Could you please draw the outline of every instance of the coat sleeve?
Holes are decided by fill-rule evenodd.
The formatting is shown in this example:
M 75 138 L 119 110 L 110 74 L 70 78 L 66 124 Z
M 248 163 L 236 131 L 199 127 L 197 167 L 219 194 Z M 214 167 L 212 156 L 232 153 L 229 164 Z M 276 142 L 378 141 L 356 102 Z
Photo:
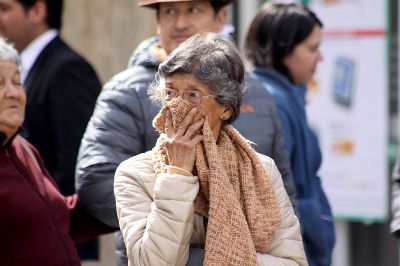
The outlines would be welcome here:
M 283 180 L 283 183 L 292 205 L 297 214 L 297 207 L 296 200 L 297 192 L 295 184 L 293 179 L 289 157 L 287 152 L 285 148 L 285 144 L 284 133 L 282 133 L 287 131 L 282 129 L 280 118 L 276 107 L 271 100 L 270 108 L 271 116 L 273 119 L 273 123 L 276 130 L 275 131 L 274 140 L 272 150 L 271 158 L 273 158 L 276 163 Z M 285 129 L 286 127 L 289 125 L 285 125 Z
M 70 228 L 69 232 L 71 237 L 75 243 L 80 243 L 80 242 L 92 239 L 97 236 L 115 231 L 116 229 L 108 226 L 104 224 L 98 220 L 94 218 L 89 215 L 80 207 L 78 198 L 76 194 L 65 197 L 65 202 L 70 212 Z
M 193 202 L 198 192 L 199 186 L 197 177 L 174 174 L 162 174 L 156 177 L 151 167 L 139 161 L 142 155 L 138 155 L 139 160 L 130 159 L 121 164 L 116 171 L 114 189 L 118 217 L 121 231 L 123 235 L 128 257 L 131 265 L 185 265 L 188 259 L 190 239 L 193 232 L 194 206 Z M 146 159 L 151 162 L 151 157 Z
M 289 157 L 292 155 L 294 147 L 294 138 L 292 135 L 293 130 L 291 125 L 290 122 L 290 117 L 287 110 L 284 105 L 279 102 L 277 102 L 277 109 L 278 115 L 280 119 L 281 131 L 283 135 L 284 139 L 284 145 L 286 149 L 287 153 Z
M 308 265 L 303 245 L 299 222 L 290 203 L 289 199 L 282 182 L 280 174 L 273 160 L 265 156 L 260 155 L 268 176 L 272 180 L 281 216 L 281 223 L 278 228 L 267 249 L 264 253 L 257 253 L 258 264 L 263 266 L 272 265 L 302 265 L 300 266 Z
M 400 149 L 395 163 L 392 173 L 391 186 L 391 193 L 392 191 L 391 200 L 391 204 L 392 218 L 390 226 L 391 233 L 392 233 L 398 237 L 400 236 Z
M 146 103 L 138 94 L 138 87 L 142 87 L 145 85 L 134 82 L 129 82 L 129 79 L 136 76 L 128 69 L 115 77 L 105 85 L 97 101 L 95 110 L 89 122 L 82 140 L 78 156 L 76 171 L 76 189 L 83 208 L 91 215 L 109 226 L 118 227 L 118 222 L 115 207 L 115 201 L 113 191 L 113 184 L 115 171 L 120 163 L 125 160 L 144 151 L 144 124 L 152 121 L 145 121 L 142 105 Z
M 60 197 L 63 197 L 65 204 L 69 211 L 70 216 L 69 227 L 70 225 L 69 232 L 71 237 L 75 243 L 78 243 L 87 240 L 92 239 L 97 236 L 103 234 L 109 233 L 115 231 L 115 229 L 106 225 L 95 219 L 89 215 L 80 208 L 79 203 L 78 196 L 75 194 L 68 196 L 63 196 L 60 192 Z M 58 190 L 57 185 L 49 173 L 38 151 L 22 137 L 18 135 L 16 139 L 27 153 L 33 164 L 37 166 L 38 170 L 42 173 L 42 178 L 47 180 Z

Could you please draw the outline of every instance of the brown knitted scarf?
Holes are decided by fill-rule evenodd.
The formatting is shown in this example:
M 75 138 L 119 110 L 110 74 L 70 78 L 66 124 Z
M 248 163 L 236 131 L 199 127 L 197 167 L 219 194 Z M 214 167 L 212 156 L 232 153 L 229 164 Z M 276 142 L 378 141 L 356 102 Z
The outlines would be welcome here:
M 204 265 L 257 265 L 256 251 L 265 251 L 281 220 L 272 182 L 268 177 L 256 153 L 247 141 L 232 126 L 224 126 L 220 133 L 217 145 L 207 120 L 202 127 L 203 141 L 196 146 L 195 169 L 199 178 L 200 190 L 194 203 L 196 212 L 208 218 L 206 238 Z M 165 171 L 168 160 L 167 152 L 164 146 L 165 138 L 166 115 L 169 108 L 172 114 L 173 126 L 175 130 L 191 108 L 187 103 L 178 98 L 165 105 L 153 121 L 153 125 L 161 134 L 154 149 L 153 166 L 157 174 Z M 195 117 L 194 122 L 206 116 L 204 111 L 199 111 Z

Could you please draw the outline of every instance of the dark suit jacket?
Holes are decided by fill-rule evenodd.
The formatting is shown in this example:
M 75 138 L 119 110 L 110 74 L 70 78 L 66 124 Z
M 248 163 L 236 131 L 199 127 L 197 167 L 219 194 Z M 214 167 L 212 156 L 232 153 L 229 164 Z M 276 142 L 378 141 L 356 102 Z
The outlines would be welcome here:
M 57 36 L 43 49 L 31 69 L 24 84 L 27 94 L 27 104 L 25 121 L 26 137 L 40 152 L 50 173 L 55 180 L 64 196 L 74 193 L 74 176 L 77 154 L 82 137 L 94 108 L 96 99 L 101 89 L 101 84 L 93 68 L 80 56 L 72 50 Z

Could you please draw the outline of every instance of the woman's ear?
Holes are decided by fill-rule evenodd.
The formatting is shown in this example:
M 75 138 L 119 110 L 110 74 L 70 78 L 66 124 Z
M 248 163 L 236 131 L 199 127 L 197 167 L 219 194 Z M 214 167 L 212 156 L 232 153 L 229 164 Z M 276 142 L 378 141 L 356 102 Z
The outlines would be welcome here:
M 231 116 L 233 112 L 231 107 L 224 107 L 220 116 L 220 119 L 224 121 L 228 120 Z

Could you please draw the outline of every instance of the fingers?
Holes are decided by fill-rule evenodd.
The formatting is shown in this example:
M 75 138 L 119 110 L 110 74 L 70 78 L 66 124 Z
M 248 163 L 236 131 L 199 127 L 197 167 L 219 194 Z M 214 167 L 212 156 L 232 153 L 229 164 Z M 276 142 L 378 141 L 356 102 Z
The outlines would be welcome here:
M 166 133 L 167 137 L 171 137 L 175 134 L 172 123 L 172 115 L 170 110 L 169 109 L 167 113 L 166 124 Z
M 185 135 L 186 132 L 189 125 L 192 121 L 197 111 L 197 108 L 195 107 L 193 108 L 192 108 L 180 124 L 178 128 L 177 134 L 178 136 L 182 136 Z
M 172 114 L 170 110 L 168 111 L 166 121 L 166 134 L 168 138 L 177 139 L 181 139 L 184 141 L 190 141 L 191 139 L 197 131 L 201 128 L 204 123 L 205 119 L 200 119 L 200 120 L 192 124 L 191 124 L 194 117 L 197 111 L 197 107 L 193 107 L 189 112 L 180 124 L 176 133 L 175 131 L 172 124 Z
M 195 159 L 196 146 L 199 142 L 203 140 L 203 135 L 198 130 L 203 126 L 205 119 L 201 119 L 193 123 L 193 120 L 197 111 L 197 108 L 192 108 L 180 124 L 178 129 L 176 133 L 172 125 L 172 115 L 169 110 L 167 114 L 166 125 L 166 129 L 167 139 L 165 145 L 167 152 L 170 165 L 182 168 L 190 172 L 192 171 Z
M 186 140 L 190 140 L 197 131 L 201 128 L 204 123 L 205 120 L 204 119 L 200 119 L 200 120 L 189 126 L 186 131 L 184 136 L 182 137 Z
M 203 135 L 196 135 L 191 141 L 190 140 L 191 144 L 193 147 L 199 143 L 199 142 L 203 140 Z
M 203 135 L 196 135 L 190 140 L 183 140 L 183 137 L 171 139 L 166 141 L 165 146 L 167 150 L 169 165 L 181 168 L 186 170 L 191 173 L 192 173 L 193 168 L 195 160 L 195 156 L 196 146 L 199 142 L 203 140 Z

